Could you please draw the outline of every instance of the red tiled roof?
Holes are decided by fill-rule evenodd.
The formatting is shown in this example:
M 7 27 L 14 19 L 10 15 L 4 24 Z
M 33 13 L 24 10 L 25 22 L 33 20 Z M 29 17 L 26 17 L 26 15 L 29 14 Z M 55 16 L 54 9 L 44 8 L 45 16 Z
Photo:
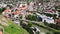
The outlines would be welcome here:
M 48 10 L 48 12 L 57 12 L 54 10 Z
M 22 5 L 22 8 L 23 10 L 27 9 L 27 5 L 26 3 L 23 7 Z
M 58 23 L 60 23 L 60 19 L 59 19 L 55 21 Z
M 11 12 L 11 9 L 7 9 L 4 11 L 2 11 L 6 13 Z
M 19 11 L 15 11 L 14 14 L 21 14 L 23 12 Z

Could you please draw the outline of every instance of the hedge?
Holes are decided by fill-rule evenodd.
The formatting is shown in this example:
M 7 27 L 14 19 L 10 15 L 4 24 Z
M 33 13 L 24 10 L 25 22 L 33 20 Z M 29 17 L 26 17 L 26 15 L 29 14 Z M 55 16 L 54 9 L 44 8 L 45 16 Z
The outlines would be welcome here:
M 57 15 L 55 14 L 51 14 L 45 13 L 46 17 L 47 16 L 53 17 L 53 19 L 57 19 L 56 18 Z
M 33 23 L 29 22 L 28 25 L 24 25 L 22 24 L 23 22 L 22 23 L 23 19 L 20 23 L 21 26 L 31 34 L 34 34 L 31 28 L 29 28 L 33 25 L 31 24 Z
M 38 19 L 37 16 L 38 15 L 28 15 L 26 18 L 26 19 L 36 21 Z
M 34 34 L 31 28 L 27 27 L 29 28 L 23 27 L 26 31 L 27 30 L 30 34 Z
M 58 30 L 51 28 L 47 26 L 45 26 L 35 23 L 33 23 L 33 24 L 46 29 L 53 32 L 55 34 L 60 34 L 60 30 Z
M 56 24 L 49 24 L 45 22 L 44 25 L 48 26 L 57 30 L 60 30 L 60 26 Z
M 0 8 L 0 15 L 2 12 L 2 8 Z

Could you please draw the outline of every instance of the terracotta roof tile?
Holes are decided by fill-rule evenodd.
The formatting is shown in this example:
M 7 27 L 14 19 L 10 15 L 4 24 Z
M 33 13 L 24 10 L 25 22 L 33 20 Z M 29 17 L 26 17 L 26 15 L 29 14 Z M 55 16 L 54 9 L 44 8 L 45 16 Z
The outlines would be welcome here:
M 21 14 L 23 12 L 19 11 L 15 11 L 14 14 Z
M 7 9 L 4 11 L 2 11 L 6 13 L 11 12 L 11 9 Z

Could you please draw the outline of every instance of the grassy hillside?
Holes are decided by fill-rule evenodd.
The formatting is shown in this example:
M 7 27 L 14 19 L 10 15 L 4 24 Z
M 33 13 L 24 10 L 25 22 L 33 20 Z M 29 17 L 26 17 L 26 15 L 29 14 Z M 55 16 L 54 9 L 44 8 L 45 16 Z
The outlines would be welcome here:
M 4 30 L 4 34 L 29 34 L 26 30 L 19 26 L 18 26 L 8 19 L 7 19 L 0 15 L 0 22 L 1 20 L 0 26 L 3 26 Z M 3 24 L 2 25 L 2 23 L 3 23 Z M 5 24 L 4 25 L 4 23 L 5 23 Z

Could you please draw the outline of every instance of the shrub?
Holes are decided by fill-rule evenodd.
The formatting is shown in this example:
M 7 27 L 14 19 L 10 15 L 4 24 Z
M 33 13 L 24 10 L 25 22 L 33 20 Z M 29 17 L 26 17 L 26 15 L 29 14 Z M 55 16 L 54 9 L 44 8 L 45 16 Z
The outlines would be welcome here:
M 34 34 L 31 28 L 27 27 L 29 28 L 24 27 L 24 29 L 26 29 L 30 34 Z
M 0 15 L 5 9 L 7 8 L 0 8 Z
M 55 6 L 55 8 L 59 13 L 60 11 L 60 10 L 58 10 L 56 9 L 60 9 L 60 6 Z
M 33 24 L 46 29 L 53 32 L 55 34 L 60 34 L 60 29 L 59 31 L 55 29 L 51 28 L 47 26 L 40 25 L 36 23 L 33 23 Z M 55 27 L 55 26 L 54 25 L 54 27 Z M 58 26 L 57 25 L 57 27 L 58 27 Z
M 30 21 L 28 24 L 29 27 L 32 27 L 32 23 Z
M 37 16 L 35 15 L 28 15 L 26 18 L 26 19 L 31 20 L 37 21 L 35 20 L 37 20 Z
M 50 2 L 50 0 L 42 0 L 45 2 Z
M 45 33 L 48 34 L 52 34 L 49 32 Z
M 57 30 L 60 30 L 60 26 L 59 26 L 55 24 L 50 24 L 47 26 L 51 26 L 49 27 L 53 28 Z
M 2 12 L 3 11 L 7 8 L 2 8 Z
M 2 13 L 2 9 L 0 7 L 0 15 Z
M 20 16 L 20 19 L 22 19 L 22 16 Z
M 60 9 L 60 6 L 55 6 L 56 9 Z
M 45 13 L 46 16 L 49 16 L 54 18 L 55 20 L 56 18 L 56 14 L 51 14 Z
M 59 26 L 56 24 L 52 24 L 44 23 L 45 25 L 57 30 L 60 30 L 60 26 Z
M 54 34 L 60 34 L 60 32 L 54 32 Z
M 31 34 L 34 34 L 31 28 L 29 28 L 33 25 L 32 24 L 30 21 L 28 25 L 22 24 L 23 22 L 21 20 L 21 26 L 25 29 Z

